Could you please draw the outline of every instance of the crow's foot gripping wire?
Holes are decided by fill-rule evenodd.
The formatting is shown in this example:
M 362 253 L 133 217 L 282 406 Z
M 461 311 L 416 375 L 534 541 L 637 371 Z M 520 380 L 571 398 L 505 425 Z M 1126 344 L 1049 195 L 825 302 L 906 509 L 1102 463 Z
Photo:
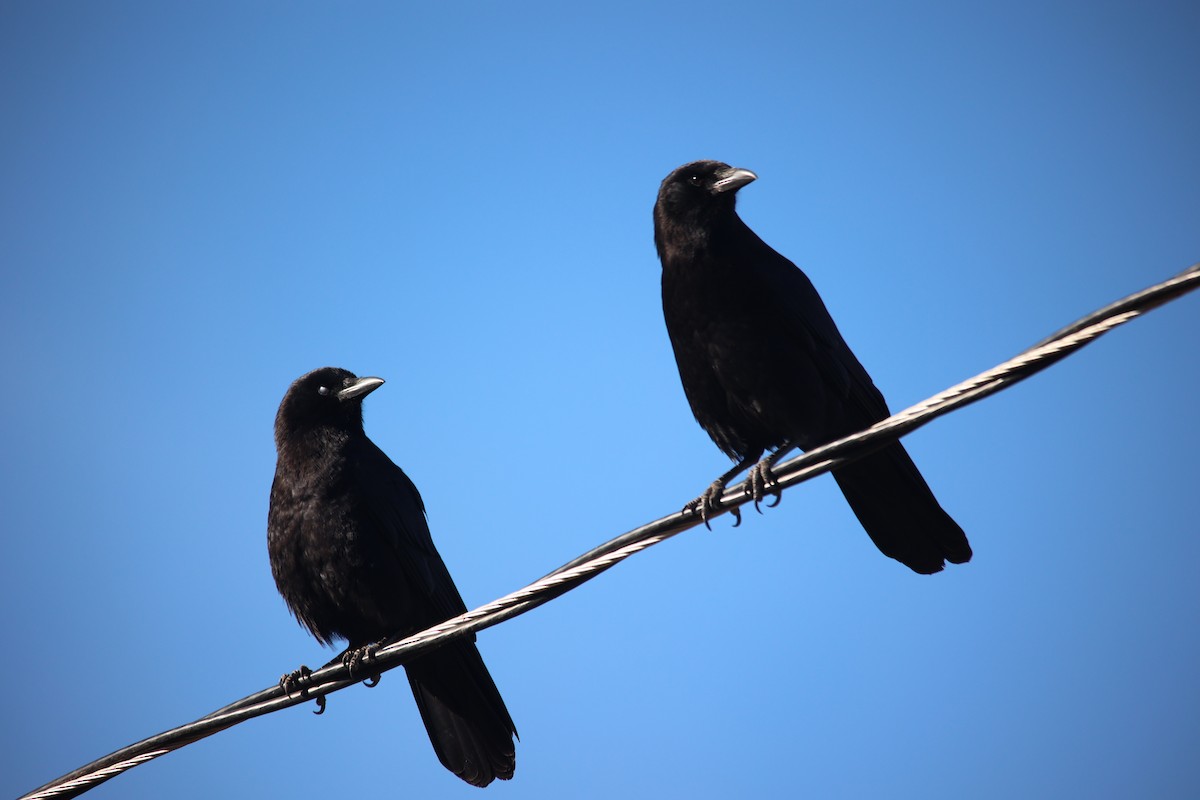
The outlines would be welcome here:
M 295 691 L 305 692 L 306 688 L 305 684 L 309 682 L 312 672 L 306 665 L 301 665 L 298 669 L 290 673 L 282 675 L 279 681 L 280 686 L 289 697 Z
M 309 697 L 308 683 L 310 683 L 312 672 L 306 665 L 302 665 L 296 670 L 281 676 L 279 684 L 289 698 L 293 692 L 299 692 L 302 697 Z M 313 697 L 318 707 L 313 713 L 317 715 L 323 714 L 326 708 L 326 699 L 324 693 Z
M 355 672 L 368 663 L 374 660 L 376 653 L 382 645 L 382 642 L 375 642 L 356 648 L 347 650 L 340 658 L 342 663 L 349 671 L 350 677 L 354 677 Z M 377 686 L 381 678 L 379 673 L 368 675 L 363 682 L 369 689 Z
M 733 467 L 719 477 L 706 489 L 704 493 L 684 506 L 682 511 L 699 514 L 707 529 L 711 531 L 709 520 L 715 513 L 724 507 L 721 499 L 728 481 L 754 462 L 761 453 L 761 450 L 742 459 Z M 742 521 L 740 507 L 733 506 L 728 509 L 735 519 L 734 528 L 738 527 Z
M 774 473 L 774 467 L 783 456 L 794 448 L 790 442 L 786 442 L 773 453 L 759 461 L 751 468 L 747 476 L 747 490 L 754 502 L 755 508 L 761 515 L 760 504 L 769 497 L 774 496 L 774 502 L 766 502 L 766 508 L 773 508 L 778 506 L 782 499 L 782 492 Z
M 721 497 L 724 493 L 725 485 L 723 480 L 719 479 L 712 483 L 702 495 L 687 503 L 682 509 L 686 512 L 698 513 L 707 529 L 711 531 L 710 517 L 722 508 Z M 729 512 L 734 516 L 735 520 L 733 527 L 738 527 L 741 523 L 741 513 L 739 507 L 732 507 Z

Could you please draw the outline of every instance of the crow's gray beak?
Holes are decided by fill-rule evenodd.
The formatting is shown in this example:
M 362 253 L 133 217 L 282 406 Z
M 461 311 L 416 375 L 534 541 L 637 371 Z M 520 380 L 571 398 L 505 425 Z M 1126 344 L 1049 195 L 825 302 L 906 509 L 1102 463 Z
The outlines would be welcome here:
M 750 170 L 739 168 L 731 168 L 726 171 L 717 175 L 717 180 L 713 185 L 711 191 L 716 194 L 732 191 L 736 191 L 742 187 L 757 179 L 757 175 Z
M 338 400 L 343 402 L 354 399 L 363 397 L 384 384 L 385 381 L 381 378 L 375 377 L 362 377 L 337 393 Z

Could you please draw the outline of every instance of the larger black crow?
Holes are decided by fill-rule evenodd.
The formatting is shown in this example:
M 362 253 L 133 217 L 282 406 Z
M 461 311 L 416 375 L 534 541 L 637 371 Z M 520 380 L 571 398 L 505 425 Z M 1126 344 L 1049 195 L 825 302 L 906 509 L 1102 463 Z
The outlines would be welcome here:
M 758 177 L 753 172 L 714 161 L 697 161 L 674 170 L 662 182 L 654 209 L 655 241 L 663 269 L 662 294 L 665 320 L 685 393 L 696 419 L 723 452 L 739 462 L 690 505 L 705 515 L 715 507 L 726 482 L 770 450 L 794 447 L 810 449 L 872 425 L 890 415 L 885 400 L 842 337 L 811 282 L 801 270 L 762 241 L 739 217 L 734 206 L 737 191 Z M 973 555 L 963 531 L 940 506 L 902 445 L 897 442 L 832 473 L 862 525 L 882 552 L 924 575 L 942 570 L 945 562 L 964 563 Z M 751 471 L 757 487 L 770 482 L 770 459 Z
M 298 621 L 323 644 L 345 638 L 350 653 L 386 637 L 409 635 L 467 611 L 466 607 L 432 540 L 416 485 L 364 433 L 362 418 L 362 399 L 384 382 L 376 377 L 359 378 L 346 370 L 326 367 L 304 375 L 291 385 L 280 406 L 274 427 L 278 457 L 268 516 L 268 551 L 276 586 Z M 469 783 L 480 786 L 513 776 L 515 767 L 514 724 L 471 636 L 457 638 L 405 665 L 409 683 L 436 754 L 444 766 Z

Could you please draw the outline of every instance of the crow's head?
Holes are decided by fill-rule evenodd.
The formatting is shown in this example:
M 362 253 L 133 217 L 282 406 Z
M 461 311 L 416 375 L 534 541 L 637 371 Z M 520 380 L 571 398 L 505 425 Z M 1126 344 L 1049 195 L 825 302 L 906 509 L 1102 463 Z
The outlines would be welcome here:
M 703 160 L 684 165 L 671 172 L 661 183 L 654 210 L 655 238 L 661 255 L 667 238 L 687 237 L 694 236 L 726 218 L 733 218 L 737 190 L 758 178 L 751 170 L 732 167 L 722 162 Z
M 362 431 L 362 399 L 385 382 L 376 376 L 359 378 L 347 370 L 331 367 L 323 367 L 298 378 L 289 388 L 280 405 L 276 420 L 276 439 L 278 444 L 290 435 L 322 428 Z

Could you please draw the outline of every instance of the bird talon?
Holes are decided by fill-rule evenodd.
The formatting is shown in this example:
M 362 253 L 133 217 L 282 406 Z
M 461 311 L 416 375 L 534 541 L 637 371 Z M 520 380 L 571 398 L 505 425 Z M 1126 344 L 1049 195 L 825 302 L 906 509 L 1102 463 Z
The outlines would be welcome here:
M 716 505 L 710 496 L 711 488 L 706 493 L 684 505 L 682 510 L 694 514 L 698 514 L 707 530 L 712 531 L 710 521 L 711 512 L 720 506 Z
M 726 481 L 738 468 L 734 469 L 719 478 L 710 485 L 702 495 L 686 504 L 683 510 L 700 515 L 707 530 L 712 530 L 710 520 L 714 513 L 727 508 L 722 499 L 726 486 Z M 739 527 L 743 520 L 739 506 L 731 505 L 727 510 L 734 518 L 733 528 Z
M 293 691 L 299 691 L 302 697 L 307 690 L 304 684 L 308 682 L 312 672 L 306 665 L 301 665 L 298 669 L 290 673 L 282 675 L 279 682 L 280 687 L 285 691 L 285 695 L 290 697 Z
M 363 665 L 373 660 L 377 651 L 380 647 L 380 643 L 376 642 L 352 649 L 348 649 L 341 657 L 341 662 L 348 670 L 350 677 L 354 677 L 355 672 L 360 669 Z
M 381 675 L 377 674 L 368 678 L 363 681 L 363 684 L 368 688 L 373 688 L 378 685 L 381 679 Z
M 752 479 L 746 491 L 746 492 L 753 500 L 755 511 L 761 515 L 763 512 L 761 506 L 763 498 L 763 494 L 760 487 Z
M 289 699 L 294 691 L 298 691 L 302 698 L 308 698 L 309 687 L 305 685 L 311 681 L 312 670 L 305 665 L 301 665 L 296 671 L 282 675 L 279 684 Z M 324 713 L 326 706 L 326 699 L 323 693 L 313 698 L 319 707 L 313 714 L 320 715 Z
M 747 491 L 753 499 L 756 511 L 762 513 L 761 505 L 765 504 L 767 508 L 773 508 L 777 506 L 783 497 L 768 458 L 752 467 L 747 478 L 748 487 Z M 775 503 L 769 502 L 768 498 L 775 497 Z

